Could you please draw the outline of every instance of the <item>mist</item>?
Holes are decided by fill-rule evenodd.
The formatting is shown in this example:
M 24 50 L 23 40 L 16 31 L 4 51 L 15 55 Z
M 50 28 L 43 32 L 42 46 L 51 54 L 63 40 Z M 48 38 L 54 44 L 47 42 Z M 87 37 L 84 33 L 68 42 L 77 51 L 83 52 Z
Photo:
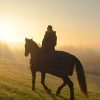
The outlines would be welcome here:
M 100 75 L 100 52 L 97 52 L 97 50 L 85 48 L 79 48 L 72 46 L 64 46 L 60 47 L 57 47 L 56 50 L 58 50 L 65 51 L 74 55 L 79 59 L 80 59 L 81 62 L 83 66 L 85 71 L 88 73 L 96 75 Z M 25 64 L 29 64 L 30 57 L 25 57 L 24 54 L 24 44 L 22 45 L 20 49 L 19 49 L 18 45 L 15 47 L 10 48 L 9 45 L 5 44 L 7 43 L 1 42 L 0 43 L 0 59 L 4 59 L 5 61 L 5 59 L 14 61 L 15 62 L 23 63 Z
M 85 70 L 89 73 L 97 75 L 100 75 L 100 52 L 97 51 L 99 50 L 87 48 L 81 48 L 70 46 L 66 47 L 68 46 L 63 46 L 65 47 L 58 47 L 59 50 L 65 51 L 74 55 L 79 59 L 80 59 L 81 62 Z

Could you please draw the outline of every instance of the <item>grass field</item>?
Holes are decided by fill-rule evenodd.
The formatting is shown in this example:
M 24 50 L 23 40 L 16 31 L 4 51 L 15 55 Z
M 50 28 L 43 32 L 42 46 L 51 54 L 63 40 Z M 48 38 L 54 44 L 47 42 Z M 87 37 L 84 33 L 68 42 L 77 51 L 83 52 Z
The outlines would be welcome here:
M 52 90 L 52 94 L 51 95 L 46 92 L 40 83 L 40 75 L 39 71 L 37 74 L 36 83 L 36 91 L 33 92 L 31 89 L 31 73 L 29 67 L 29 65 L 27 65 L 19 63 L 13 61 L 0 59 L 0 100 L 67 100 L 65 99 L 69 100 L 69 88 L 67 86 L 64 88 L 59 96 L 56 96 L 55 93 L 57 89 L 57 88 L 62 82 L 62 80 L 58 78 L 51 75 L 47 74 L 46 79 L 46 83 L 51 90 Z M 88 74 L 86 74 L 87 84 L 88 85 L 89 99 L 86 98 L 82 93 L 79 88 L 76 76 L 76 72 L 71 78 L 72 79 L 74 83 L 75 95 L 75 100 L 100 100 L 100 76 L 95 76 Z

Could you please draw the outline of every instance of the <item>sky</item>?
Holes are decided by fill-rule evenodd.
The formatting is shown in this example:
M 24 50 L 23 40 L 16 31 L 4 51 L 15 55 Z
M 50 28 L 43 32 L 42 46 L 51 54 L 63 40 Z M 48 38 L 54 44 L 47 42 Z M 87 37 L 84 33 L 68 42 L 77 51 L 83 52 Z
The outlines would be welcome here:
M 99 49 L 100 51 L 100 45 L 99 47 L 100 41 L 100 0 L 0 0 L 0 39 L 3 40 L 8 40 L 11 42 L 24 42 L 25 37 L 32 38 L 37 42 L 41 44 L 47 27 L 49 24 L 53 26 L 53 30 L 55 30 L 58 38 L 57 41 L 57 46 L 71 46 L 87 48 Z

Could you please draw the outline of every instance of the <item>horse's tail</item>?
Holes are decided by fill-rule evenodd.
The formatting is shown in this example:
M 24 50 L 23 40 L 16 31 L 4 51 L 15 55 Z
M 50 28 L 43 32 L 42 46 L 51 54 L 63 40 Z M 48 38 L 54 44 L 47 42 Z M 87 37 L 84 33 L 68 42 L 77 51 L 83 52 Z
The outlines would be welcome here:
M 75 62 L 77 75 L 78 80 L 80 88 L 84 95 L 88 97 L 87 86 L 84 72 L 83 67 L 80 61 L 75 57 Z

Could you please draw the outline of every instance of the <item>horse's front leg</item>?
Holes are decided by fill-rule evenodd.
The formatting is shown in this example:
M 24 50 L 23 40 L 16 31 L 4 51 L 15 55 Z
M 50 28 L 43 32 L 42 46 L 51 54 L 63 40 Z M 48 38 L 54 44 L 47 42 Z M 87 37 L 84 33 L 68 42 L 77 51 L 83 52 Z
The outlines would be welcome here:
M 46 91 L 49 93 L 51 93 L 51 90 L 47 87 L 45 83 L 45 79 L 46 73 L 42 73 L 41 71 L 41 83 Z
M 32 69 L 34 68 L 31 66 L 30 69 L 31 67 L 32 79 L 32 89 L 34 92 L 35 88 L 35 83 L 36 75 L 36 71 Z
M 36 72 L 33 72 L 32 75 L 32 89 L 34 92 L 35 88 L 35 82 L 36 76 Z

